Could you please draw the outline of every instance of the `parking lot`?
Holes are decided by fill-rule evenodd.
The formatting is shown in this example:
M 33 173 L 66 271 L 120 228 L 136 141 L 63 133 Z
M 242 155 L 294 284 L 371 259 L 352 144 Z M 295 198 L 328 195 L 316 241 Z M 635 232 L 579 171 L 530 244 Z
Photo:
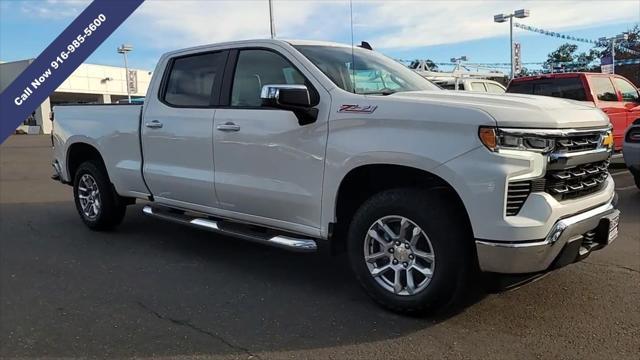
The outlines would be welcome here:
M 437 359 L 497 358 L 636 359 L 640 348 L 640 193 L 624 168 L 612 169 L 620 198 L 621 234 L 615 243 L 584 260 L 518 289 L 506 292 L 479 294 L 468 307 L 444 317 L 419 319 L 400 316 L 378 308 L 361 290 L 349 271 L 345 258 L 321 254 L 303 255 L 255 245 L 143 216 L 141 203 L 128 209 L 124 223 L 113 233 L 90 232 L 82 223 L 75 210 L 70 187 L 51 181 L 50 141 L 47 136 L 13 136 L 0 147 L 0 357 L 138 357 L 270 359 L 300 358 Z

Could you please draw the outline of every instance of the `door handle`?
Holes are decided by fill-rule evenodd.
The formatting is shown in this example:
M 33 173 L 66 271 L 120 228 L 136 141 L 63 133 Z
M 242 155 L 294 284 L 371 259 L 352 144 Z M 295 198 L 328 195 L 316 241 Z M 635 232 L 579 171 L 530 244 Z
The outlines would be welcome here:
M 162 128 L 163 126 L 163 125 L 160 121 L 156 120 L 154 120 L 150 122 L 146 122 L 145 125 L 147 128 L 151 128 L 155 129 Z
M 218 129 L 216 130 L 227 132 L 236 132 L 240 130 L 240 126 L 232 122 L 226 122 L 226 123 L 218 125 L 216 128 Z

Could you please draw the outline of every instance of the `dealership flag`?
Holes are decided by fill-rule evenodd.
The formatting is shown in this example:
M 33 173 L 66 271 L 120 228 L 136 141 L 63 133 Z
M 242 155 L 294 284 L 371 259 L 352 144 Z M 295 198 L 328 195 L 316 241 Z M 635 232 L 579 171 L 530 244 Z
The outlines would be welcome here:
M 0 143 L 15 131 L 16 127 L 44 101 L 52 93 L 94 52 L 96 48 L 136 10 L 144 0 L 95 0 L 24 70 L 0 95 Z

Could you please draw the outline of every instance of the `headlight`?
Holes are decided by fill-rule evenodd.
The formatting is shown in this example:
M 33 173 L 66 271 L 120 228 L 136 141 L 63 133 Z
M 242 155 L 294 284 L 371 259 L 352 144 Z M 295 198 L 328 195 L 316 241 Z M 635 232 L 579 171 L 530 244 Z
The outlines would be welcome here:
M 479 127 L 479 136 L 482 143 L 490 150 L 496 152 L 501 149 L 510 150 L 520 150 L 540 152 L 544 153 L 551 151 L 554 147 L 554 140 L 534 135 L 524 134 L 517 134 L 509 133 L 500 129 L 492 127 Z

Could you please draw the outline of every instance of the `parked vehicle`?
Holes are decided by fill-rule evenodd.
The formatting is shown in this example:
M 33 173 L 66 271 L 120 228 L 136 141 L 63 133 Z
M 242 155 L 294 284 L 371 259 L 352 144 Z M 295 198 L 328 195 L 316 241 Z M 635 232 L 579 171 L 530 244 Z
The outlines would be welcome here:
M 531 94 L 565 98 L 592 103 L 607 114 L 613 126 L 614 143 L 616 152 L 621 150 L 625 131 L 635 120 L 640 118 L 640 96 L 638 90 L 632 83 L 622 76 L 612 74 L 590 73 L 559 73 L 517 78 L 512 80 L 507 88 L 507 93 Z
M 625 163 L 632 174 L 636 185 L 640 190 L 640 119 L 634 122 L 627 130 L 625 135 L 623 149 L 623 155 Z
M 501 94 L 506 92 L 506 88 L 501 84 L 495 81 L 486 79 L 467 78 L 457 79 L 453 78 L 448 80 L 442 81 L 433 81 L 434 83 L 447 90 L 460 90 L 480 92 L 487 92 L 492 93 Z
M 614 183 L 606 170 L 612 143 L 608 118 L 597 109 L 566 100 L 532 96 L 443 91 L 401 64 L 374 51 L 331 43 L 305 41 L 251 40 L 196 47 L 167 53 L 159 61 L 143 105 L 60 106 L 55 109 L 53 177 L 73 186 L 76 207 L 83 222 L 93 230 L 111 229 L 122 221 L 127 205 L 145 199 L 144 214 L 299 252 L 312 252 L 324 246 L 334 252 L 347 251 L 354 274 L 371 297 L 392 310 L 413 313 L 436 310 L 451 300 L 466 277 L 476 271 L 512 274 L 544 272 L 578 261 L 615 240 L 619 213 L 615 208 Z
M 121 99 L 115 102 L 118 104 L 129 104 L 127 103 L 136 104 L 143 104 L 144 102 L 144 97 L 132 97 L 130 101 L 127 99 Z
M 407 67 L 411 69 L 426 79 L 447 90 L 460 90 L 495 93 L 504 93 L 506 89 L 502 84 L 492 79 L 502 79 L 506 76 L 501 72 L 490 69 L 484 69 L 484 71 L 472 71 L 466 66 L 462 64 L 458 64 L 451 72 L 433 71 L 426 60 L 414 60 Z

